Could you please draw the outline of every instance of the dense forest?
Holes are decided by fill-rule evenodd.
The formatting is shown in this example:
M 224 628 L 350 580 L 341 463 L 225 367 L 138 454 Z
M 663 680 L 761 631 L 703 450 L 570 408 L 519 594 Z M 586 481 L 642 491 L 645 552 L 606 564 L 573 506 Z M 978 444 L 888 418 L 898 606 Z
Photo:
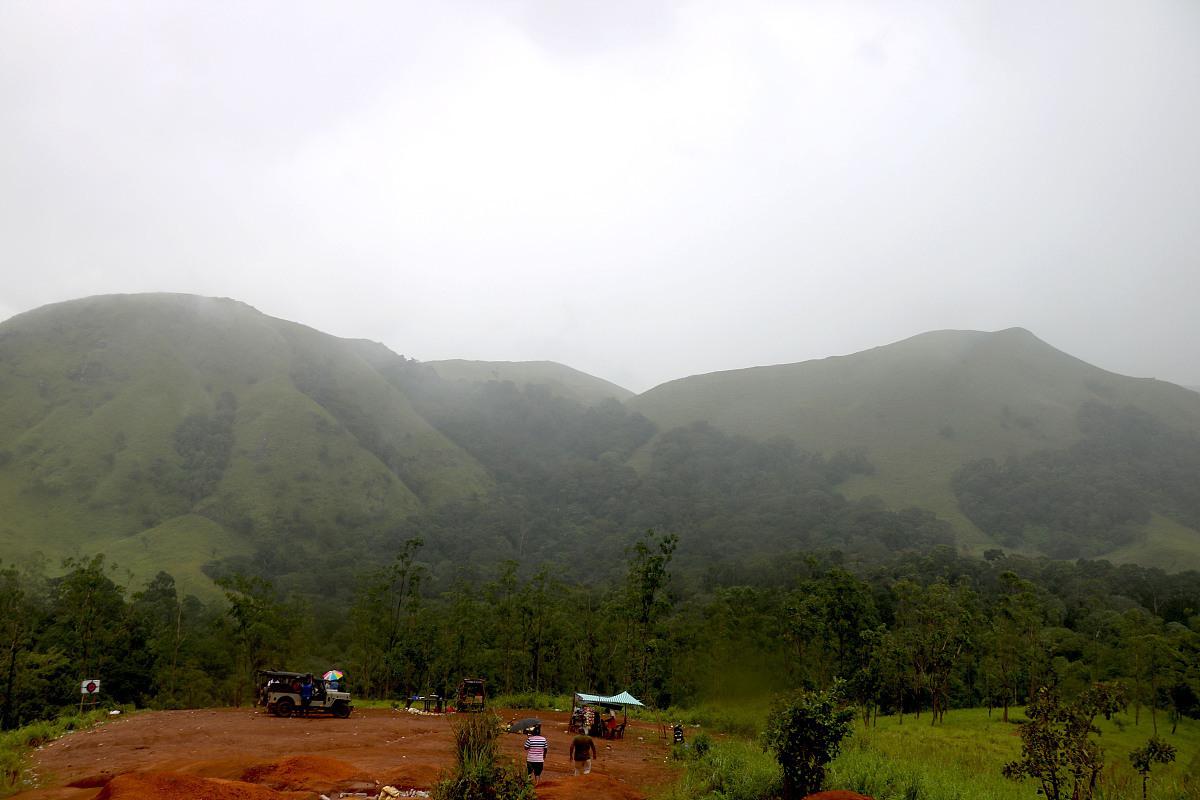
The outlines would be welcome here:
M 421 538 L 433 581 L 440 587 L 466 567 L 477 572 L 508 558 L 524 565 L 553 564 L 586 583 L 615 576 L 622 552 L 647 528 L 671 531 L 682 538 L 675 566 L 688 575 L 740 569 L 743 564 L 769 564 L 780 556 L 802 551 L 837 549 L 854 553 L 855 559 L 874 564 L 903 551 L 953 544 L 952 527 L 924 509 L 888 510 L 875 499 L 849 500 L 837 491 L 838 484 L 853 474 L 873 471 L 864 451 L 808 452 L 784 436 L 764 441 L 726 434 L 702 422 L 660 433 L 651 422 L 611 400 L 591 406 L 553 394 L 541 386 L 498 382 L 454 386 L 418 363 L 399 361 L 388 372 L 439 430 L 486 467 L 497 483 L 495 491 L 448 503 L 385 528 L 356 528 L 352 537 L 330 530 L 281 530 L 277 536 L 256 536 L 256 553 L 217 561 L 207 569 L 214 578 L 240 571 L 270 577 L 286 589 L 318 596 L 340 591 L 345 601 L 361 564 L 382 565 L 385 557 L 410 539 Z M 366 448 L 378 448 L 369 431 L 361 431 Z
M 1067 449 L 1041 451 L 1000 464 L 989 458 L 963 465 L 952 481 L 961 508 L 975 524 L 1009 547 L 1028 543 L 1055 557 L 1089 556 L 1129 542 L 1137 535 L 1135 525 L 1147 522 L 1152 511 L 1159 511 L 1190 527 L 1200 525 L 1200 449 L 1200 438 L 1191 432 L 1173 429 L 1150 414 L 1135 408 L 1116 408 L 1093 402 L 1083 405 L 1076 415 L 1082 439 Z
M 615 556 L 632 545 L 636 532 L 652 528 L 677 533 L 682 540 L 674 564 L 686 576 L 766 568 L 793 553 L 838 550 L 857 565 L 878 565 L 900 554 L 955 543 L 951 525 L 920 507 L 892 511 L 874 498 L 848 499 L 837 488 L 849 476 L 874 472 L 868 451 L 811 452 L 783 435 L 763 441 L 726 433 L 702 422 L 665 431 L 613 400 L 587 405 L 535 385 L 519 387 L 509 382 L 451 383 L 420 363 L 401 359 L 390 363 L 384 374 L 405 392 L 435 427 L 485 467 L 497 483 L 492 491 L 447 503 L 384 527 L 356 526 L 351 537 L 330 530 L 281 530 L 277 536 L 254 536 L 257 552 L 212 563 L 208 574 L 254 573 L 276 580 L 284 589 L 317 596 L 340 591 L 345 602 L 357 568 L 364 563 L 378 566 L 406 540 L 421 538 L 432 581 L 440 588 L 463 569 L 482 571 L 500 559 L 567 569 L 582 583 L 615 577 Z M 1190 475 L 1200 473 L 1200 440 L 1140 410 L 1088 403 L 1076 415 L 1082 439 L 1068 449 L 1039 451 L 1000 464 L 989 458 L 963 465 L 952 484 L 963 513 L 1006 547 L 1034 549 L 1059 558 L 1092 557 L 1139 537 L 1138 527 L 1157 511 L 1190 526 L 1200 524 L 1200 496 Z M 358 433 L 367 449 L 380 449 L 368 429 Z
M 58 578 L 10 567 L 0 571 L 0 635 L 4 644 L 0 710 L 5 728 L 52 714 L 77 701 L 78 679 L 99 677 L 110 700 L 165 708 L 250 702 L 253 672 L 259 668 L 343 669 L 356 696 L 398 698 L 413 692 L 448 690 L 464 675 L 483 675 L 498 692 L 633 691 L 659 707 L 716 697 L 741 698 L 797 686 L 825 686 L 844 678 L 861 713 L 926 713 L 933 723 L 949 707 L 989 705 L 1005 713 L 1045 684 L 1073 692 L 1100 679 L 1126 682 L 1137 714 L 1149 714 L 1155 725 L 1174 725 L 1182 715 L 1200 716 L 1200 577 L 1102 562 L 1033 560 L 993 551 L 983 560 L 958 558 L 949 548 L 899 557 L 864 571 L 847 570 L 836 554 L 793 556 L 766 569 L 742 568 L 735 584 L 711 574 L 701 584 L 682 580 L 672 570 L 678 537 L 647 532 L 622 557 L 617 578 L 586 585 L 568 573 L 504 562 L 483 580 L 464 578 L 432 591 L 420 540 L 406 542 L 386 567 L 360 576 L 349 608 L 333 616 L 262 578 L 235 574 L 221 579 L 224 603 L 180 596 L 170 575 L 161 574 L 144 587 L 122 587 L 102 557 L 72 561 Z

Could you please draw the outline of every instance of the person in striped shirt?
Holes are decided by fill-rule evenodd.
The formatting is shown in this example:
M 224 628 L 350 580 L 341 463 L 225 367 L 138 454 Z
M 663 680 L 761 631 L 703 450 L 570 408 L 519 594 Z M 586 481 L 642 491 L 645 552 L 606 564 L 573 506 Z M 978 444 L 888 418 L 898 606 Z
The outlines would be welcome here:
M 542 735 L 540 726 L 536 726 L 526 739 L 523 746 L 526 753 L 527 773 L 533 776 L 535 784 L 539 783 L 544 766 L 546 754 L 548 750 L 548 740 Z

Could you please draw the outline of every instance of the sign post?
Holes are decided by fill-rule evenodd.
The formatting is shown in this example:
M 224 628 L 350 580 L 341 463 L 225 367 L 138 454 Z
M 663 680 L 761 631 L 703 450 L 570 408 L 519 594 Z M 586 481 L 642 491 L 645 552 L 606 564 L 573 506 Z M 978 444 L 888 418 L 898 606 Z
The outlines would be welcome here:
M 81 682 L 81 690 L 80 713 L 82 713 L 85 700 L 91 705 L 95 705 L 97 701 L 100 688 L 100 679 L 86 679 Z

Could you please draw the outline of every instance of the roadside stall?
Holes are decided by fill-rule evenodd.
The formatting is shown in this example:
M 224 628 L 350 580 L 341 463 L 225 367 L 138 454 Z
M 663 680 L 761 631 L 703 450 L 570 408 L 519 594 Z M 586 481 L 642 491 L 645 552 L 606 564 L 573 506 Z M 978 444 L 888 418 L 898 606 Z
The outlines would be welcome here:
M 617 695 L 605 696 L 582 693 L 574 693 L 572 714 L 569 726 L 570 732 L 577 733 L 581 732 L 596 738 L 613 739 L 622 739 L 628 722 L 628 706 L 644 707 L 643 703 L 638 700 L 626 690 Z M 620 710 L 622 717 L 621 721 L 617 722 L 616 711 Z

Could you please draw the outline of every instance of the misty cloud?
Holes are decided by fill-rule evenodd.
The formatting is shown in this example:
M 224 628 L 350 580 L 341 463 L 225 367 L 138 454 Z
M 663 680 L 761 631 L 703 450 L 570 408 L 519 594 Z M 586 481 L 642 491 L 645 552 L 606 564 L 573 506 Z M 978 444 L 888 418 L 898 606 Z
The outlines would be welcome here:
M 57 300 L 104 292 L 181 291 L 236 297 L 265 311 L 341 335 L 376 339 L 416 358 L 554 359 L 639 390 L 684 374 L 852 352 L 929 329 L 1026 327 L 1064 350 L 1111 370 L 1199 385 L 1200 209 L 1200 7 L 1193 3 L 556 3 L 510 1 L 435 4 L 169 3 L 92 4 L 13 2 L 0 5 L 0 318 Z

